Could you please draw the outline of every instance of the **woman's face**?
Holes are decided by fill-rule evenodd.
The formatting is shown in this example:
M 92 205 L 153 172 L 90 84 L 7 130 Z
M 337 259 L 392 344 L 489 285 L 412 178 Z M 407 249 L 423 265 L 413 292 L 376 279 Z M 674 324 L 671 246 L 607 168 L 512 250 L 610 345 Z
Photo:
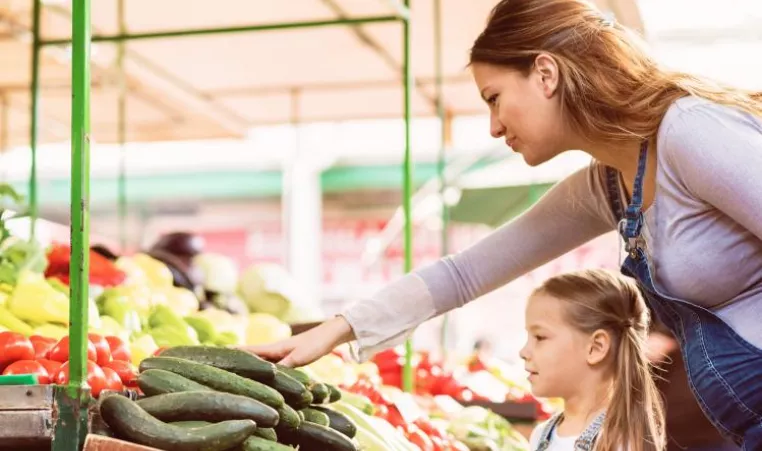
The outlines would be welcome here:
M 472 68 L 476 84 L 484 101 L 488 104 L 490 111 L 490 134 L 496 138 L 503 137 L 507 145 L 522 155 L 527 164 L 535 166 L 545 162 L 568 149 L 564 144 L 567 135 L 561 112 L 561 105 L 557 95 L 558 77 L 558 68 L 551 57 L 543 55 L 538 58 L 534 67 L 528 76 L 509 68 L 483 63 L 473 63 Z

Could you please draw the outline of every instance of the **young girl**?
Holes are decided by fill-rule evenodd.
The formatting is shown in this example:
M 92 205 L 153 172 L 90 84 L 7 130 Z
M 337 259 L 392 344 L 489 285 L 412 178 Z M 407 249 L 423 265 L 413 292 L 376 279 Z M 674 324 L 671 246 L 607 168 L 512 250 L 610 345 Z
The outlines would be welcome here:
M 649 312 L 634 280 L 605 270 L 586 270 L 556 276 L 545 281 L 529 298 L 526 310 L 527 343 L 521 351 L 534 395 L 541 397 L 558 397 L 564 400 L 566 410 L 535 428 L 530 439 L 531 451 L 662 451 L 665 445 L 661 399 L 651 374 L 645 350 L 649 320 Z

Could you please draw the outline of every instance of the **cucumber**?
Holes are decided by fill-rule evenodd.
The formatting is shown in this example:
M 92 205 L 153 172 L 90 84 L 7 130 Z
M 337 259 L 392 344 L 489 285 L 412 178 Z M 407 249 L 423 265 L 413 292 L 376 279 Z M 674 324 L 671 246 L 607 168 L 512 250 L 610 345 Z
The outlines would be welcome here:
M 117 436 L 137 444 L 163 449 L 170 449 L 176 451 L 224 451 L 240 445 L 256 431 L 256 424 L 250 420 L 232 420 L 192 429 L 175 426 L 163 422 L 153 417 L 146 412 L 135 402 L 121 395 L 109 395 L 101 400 L 99 408 L 101 416 Z
M 300 421 L 305 421 L 305 416 L 301 409 L 297 413 L 300 419 Z
M 330 428 L 309 422 L 305 422 L 296 430 L 295 437 L 291 438 L 300 451 L 322 451 L 326 450 L 341 451 L 359 451 L 358 448 L 352 440 L 346 436 Z
M 308 407 L 313 401 L 313 397 L 310 391 L 302 383 L 283 372 L 278 370 L 273 381 L 264 383 L 278 391 L 283 397 L 286 404 L 297 410 Z
M 161 369 L 178 374 L 216 390 L 250 397 L 276 409 L 280 408 L 284 403 L 284 397 L 276 390 L 261 383 L 229 372 L 215 367 L 179 358 L 163 357 L 150 357 L 143 360 L 139 367 L 141 373 L 151 369 Z
M 332 409 L 332 408 L 320 406 L 314 406 L 311 408 L 325 414 L 329 420 L 329 427 L 345 435 L 350 438 L 354 438 L 357 433 L 357 426 L 354 421 L 342 413 Z
M 326 384 L 330 392 L 329 403 L 332 403 L 337 402 L 342 398 L 342 394 L 340 390 L 335 386 L 330 384 Z
M 280 364 L 275 364 L 276 369 L 286 374 L 302 383 L 306 387 L 311 387 L 316 382 L 312 378 L 303 371 L 299 369 L 295 368 L 288 367 Z
M 296 429 L 301 424 L 303 420 L 297 411 L 296 411 L 285 403 L 281 408 L 278 409 L 279 419 L 277 426 L 282 426 L 286 428 L 292 429 Z
M 257 430 L 254 434 L 254 437 L 255 436 L 266 439 L 272 441 L 277 442 L 277 435 L 274 429 L 270 428 L 257 428 Z
M 186 428 L 196 428 L 206 426 L 212 424 L 211 422 L 205 421 L 179 421 L 175 422 L 171 422 L 170 425 Z
M 149 397 L 137 401 L 138 405 L 151 415 L 164 422 L 189 421 L 201 421 L 218 422 L 227 420 L 248 419 L 255 421 L 258 427 L 272 428 L 279 422 L 279 416 L 276 410 L 252 398 L 228 393 L 198 391 L 200 392 L 187 392 L 171 393 Z
M 282 444 L 263 438 L 256 436 L 252 436 L 247 439 L 239 449 L 242 451 L 294 451 L 293 447 Z
M 188 391 L 213 391 L 205 386 L 172 372 L 158 369 L 152 369 L 144 372 L 139 375 L 137 379 L 138 386 L 145 395 L 149 396 Z
M 212 366 L 251 379 L 262 382 L 271 381 L 275 378 L 276 368 L 274 364 L 266 361 L 248 352 L 239 349 L 204 346 L 176 346 L 162 352 L 162 357 L 176 357 Z
M 313 404 L 319 404 L 328 403 L 330 396 L 330 391 L 327 385 L 322 383 L 316 383 L 310 387 L 310 391 L 313 397 Z
M 302 410 L 305 420 L 306 421 L 324 426 L 329 427 L 330 423 L 329 418 L 326 414 L 316 409 L 307 408 Z

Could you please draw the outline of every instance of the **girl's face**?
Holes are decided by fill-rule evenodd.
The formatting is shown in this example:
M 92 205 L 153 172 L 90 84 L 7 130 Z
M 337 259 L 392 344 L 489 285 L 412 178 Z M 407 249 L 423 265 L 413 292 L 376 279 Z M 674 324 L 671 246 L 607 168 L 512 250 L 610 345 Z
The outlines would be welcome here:
M 558 78 L 557 66 L 550 57 L 538 57 L 536 66 L 528 76 L 510 69 L 483 63 L 474 63 L 472 66 L 475 82 L 483 99 L 490 109 L 490 134 L 496 138 L 504 138 L 507 145 L 522 155 L 527 164 L 535 166 L 551 159 L 566 149 L 563 143 L 565 134 L 560 102 L 556 93 Z
M 532 387 L 533 394 L 539 397 L 553 397 L 568 398 L 579 391 L 582 381 L 592 374 L 592 368 L 590 364 L 591 336 L 571 326 L 563 316 L 564 308 L 563 301 L 539 292 L 529 298 L 526 310 L 526 328 L 528 335 L 527 342 L 520 352 L 520 356 L 525 362 L 525 368 L 529 373 L 529 381 Z

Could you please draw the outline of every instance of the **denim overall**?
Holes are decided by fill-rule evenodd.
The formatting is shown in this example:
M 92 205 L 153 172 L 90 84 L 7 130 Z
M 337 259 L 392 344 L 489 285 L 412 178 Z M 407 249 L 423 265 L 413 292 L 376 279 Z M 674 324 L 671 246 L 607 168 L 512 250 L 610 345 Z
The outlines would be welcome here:
M 670 329 L 679 343 L 686 367 L 690 388 L 705 414 L 721 433 L 739 445 L 745 451 L 762 451 L 762 350 L 747 342 L 719 317 L 701 306 L 665 295 L 655 287 L 641 236 L 641 231 L 644 221 L 642 209 L 642 197 L 648 145 L 646 140 L 641 146 L 637 173 L 629 206 L 623 210 L 618 180 L 620 174 L 612 168 L 607 168 L 607 187 L 610 203 L 616 217 L 621 219 L 619 231 L 623 238 L 628 255 L 621 268 L 622 273 L 637 280 L 646 299 L 658 318 Z M 694 258 L 703 258 L 700 254 Z
M 582 433 L 575 441 L 575 451 L 592 451 L 596 440 L 600 432 L 605 419 L 605 412 L 598 415 L 593 421 Z M 553 433 L 558 424 L 563 420 L 563 413 L 558 413 L 551 418 L 546 424 L 542 432 L 537 449 L 532 451 L 546 451 L 550 445 Z

